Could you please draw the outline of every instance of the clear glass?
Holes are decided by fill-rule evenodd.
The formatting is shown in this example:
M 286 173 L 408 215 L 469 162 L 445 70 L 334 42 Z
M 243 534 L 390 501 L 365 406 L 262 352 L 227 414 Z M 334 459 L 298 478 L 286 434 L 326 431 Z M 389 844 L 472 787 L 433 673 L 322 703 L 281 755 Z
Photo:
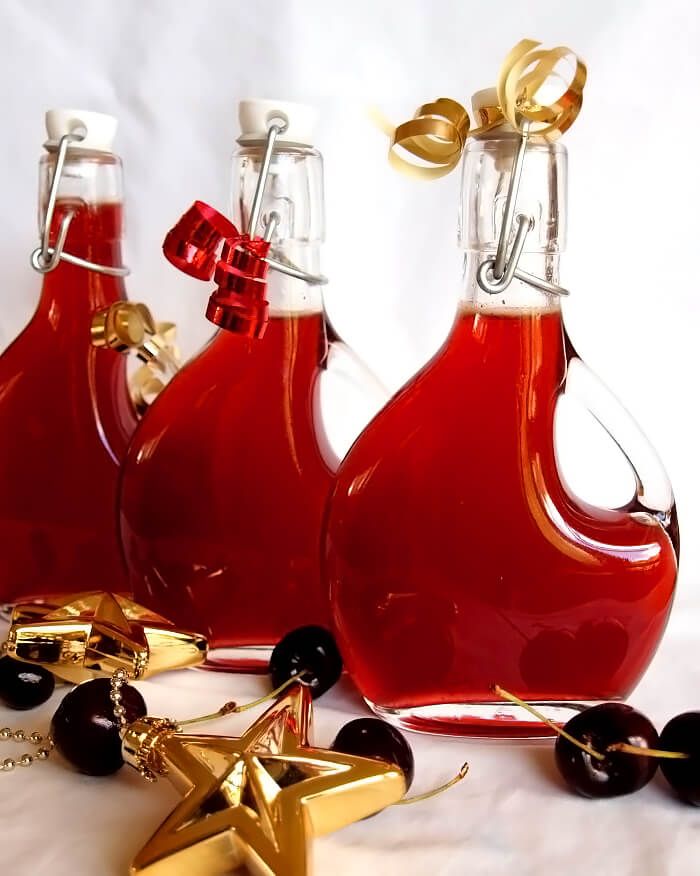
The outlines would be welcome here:
M 271 648 L 291 629 L 310 622 L 330 626 L 328 596 L 321 580 L 319 538 L 326 500 L 332 487 L 339 454 L 330 441 L 324 411 L 325 377 L 331 368 L 345 375 L 333 396 L 351 390 L 363 396 L 364 371 L 331 329 L 324 313 L 321 287 L 270 270 L 268 288 L 270 319 L 263 339 L 254 340 L 220 330 L 201 353 L 187 364 L 159 396 L 136 433 L 124 468 L 121 497 L 122 540 L 136 599 L 180 624 L 207 634 L 211 645 L 209 665 L 223 669 L 266 670 Z M 324 233 L 321 155 L 315 150 L 279 145 L 274 152 L 261 216 L 275 209 L 281 219 L 272 242 L 273 254 L 316 274 L 320 269 L 320 249 Z M 238 227 L 246 228 L 263 152 L 263 145 L 241 147 L 234 159 L 233 219 Z M 353 439 L 367 421 L 357 423 Z
M 63 262 L 44 276 L 38 308 L 27 326 L 0 358 L 0 504 L 0 602 L 10 602 L 94 586 L 121 593 L 128 589 L 115 523 L 118 469 L 137 420 L 129 395 L 123 357 L 113 350 L 98 350 L 92 345 L 90 329 L 94 312 L 126 297 L 124 281 Z M 74 212 L 64 248 L 73 255 L 109 265 L 121 265 L 122 209 L 121 161 L 112 154 L 69 151 L 60 185 L 52 229 L 52 241 L 66 211 Z M 46 205 L 56 153 L 43 155 L 40 165 L 40 218 Z
M 452 331 L 441 350 L 391 401 L 359 438 L 339 469 L 325 533 L 325 575 L 331 591 L 334 626 L 349 671 L 368 703 L 378 714 L 407 728 L 446 734 L 520 737 L 549 732 L 522 710 L 501 701 L 491 692 L 494 682 L 535 704 L 554 720 L 565 720 L 585 704 L 625 697 L 638 682 L 657 648 L 671 608 L 677 573 L 678 536 L 673 495 L 660 462 L 630 417 L 584 366 L 564 330 L 559 299 L 516 280 L 499 296 L 483 292 L 475 280 L 479 265 L 495 253 L 517 139 L 506 131 L 470 143 L 465 156 L 460 240 L 466 251 L 463 292 Z M 621 508 L 598 508 L 576 496 L 565 481 L 558 458 L 555 424 L 560 399 L 575 391 L 610 433 L 634 471 L 635 492 Z M 519 266 L 557 284 L 565 210 L 566 154 L 562 146 L 534 141 L 527 150 L 517 209 L 535 219 Z
M 498 137 L 484 137 L 470 140 L 462 165 L 462 196 L 459 214 L 458 244 L 464 251 L 495 253 L 497 247 L 519 136 L 501 130 Z M 566 217 L 567 151 L 560 142 L 549 143 L 533 135 L 529 143 L 517 195 L 517 212 L 531 216 L 535 224 L 527 237 L 524 253 L 559 254 L 566 247 Z
M 268 288 L 273 318 L 295 312 L 322 312 L 324 320 L 328 351 L 319 380 L 319 409 L 327 439 L 334 454 L 342 459 L 358 435 L 389 399 L 389 391 L 342 338 L 331 324 L 324 306 L 322 286 L 313 286 L 275 271 L 268 273 Z M 286 146 L 273 154 L 268 181 L 262 203 L 261 216 L 265 217 L 274 211 L 279 215 L 280 221 L 274 241 L 274 254 L 314 274 L 321 273 L 320 252 L 325 233 L 322 155 L 312 147 Z M 233 163 L 232 212 L 235 224 L 241 228 L 248 228 L 249 213 L 261 167 L 262 151 L 258 146 L 241 146 L 235 154 Z
M 275 249 L 292 259 L 292 253 L 307 247 L 315 248 L 315 257 L 319 256 L 318 248 L 325 238 L 323 163 L 321 154 L 315 148 L 279 144 L 273 154 L 262 204 L 261 217 L 275 211 L 280 217 L 275 240 Z M 249 215 L 261 168 L 263 152 L 262 144 L 239 146 L 233 157 L 232 187 L 231 202 L 234 223 L 244 230 L 248 229 Z
M 72 201 L 92 205 L 123 204 L 123 171 L 121 159 L 113 153 L 88 150 L 69 150 L 64 164 L 58 191 L 58 199 L 66 207 Z M 57 153 L 53 150 L 42 154 L 39 163 L 38 224 L 40 230 L 47 204 Z M 123 213 L 121 214 L 119 227 L 114 229 L 117 240 L 123 238 Z

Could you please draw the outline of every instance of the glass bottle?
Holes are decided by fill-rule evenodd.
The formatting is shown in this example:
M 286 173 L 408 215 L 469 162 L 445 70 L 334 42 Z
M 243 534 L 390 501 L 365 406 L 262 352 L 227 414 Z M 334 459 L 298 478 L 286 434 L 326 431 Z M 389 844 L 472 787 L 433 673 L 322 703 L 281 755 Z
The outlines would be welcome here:
M 121 496 L 121 533 L 133 589 L 138 601 L 208 635 L 211 666 L 243 670 L 266 669 L 271 648 L 287 631 L 304 624 L 330 625 L 328 598 L 321 580 L 319 540 L 322 515 L 339 460 L 328 441 L 320 387 L 333 356 L 352 366 L 354 361 L 328 331 L 320 286 L 271 269 L 268 274 L 269 323 L 261 340 L 228 330 L 219 330 L 204 349 L 184 367 L 156 401 L 136 433 L 124 467 Z M 245 230 L 261 170 L 269 121 L 281 117 L 287 129 L 276 140 L 260 215 L 278 217 L 270 255 L 317 275 L 324 232 L 322 155 L 311 145 L 312 114 L 307 107 L 264 101 L 244 101 L 240 109 L 242 132 L 233 162 L 234 222 Z
M 336 634 L 349 671 L 368 704 L 381 716 L 407 727 L 436 733 L 495 736 L 535 736 L 543 730 L 523 709 L 502 702 L 491 690 L 495 683 L 536 704 L 554 720 L 565 720 L 579 704 L 624 698 L 639 680 L 659 644 L 671 606 L 677 574 L 678 539 L 673 495 L 661 464 L 631 419 L 584 365 L 566 334 L 558 295 L 546 293 L 517 278 L 499 295 L 483 291 L 476 278 L 480 266 L 495 253 L 519 137 L 506 123 L 468 141 L 463 166 L 460 242 L 466 252 L 462 294 L 452 331 L 439 352 L 411 379 L 361 435 L 341 465 L 329 509 L 324 550 Z M 554 413 L 563 394 L 576 393 L 614 438 L 635 472 L 636 493 L 624 507 L 603 510 L 579 499 L 566 484 L 557 461 Z M 518 268 L 557 284 L 565 234 L 566 152 L 563 146 L 532 135 L 526 150 L 516 209 L 533 220 Z
M 90 337 L 94 312 L 126 298 L 124 279 L 62 260 L 45 272 L 39 304 L 28 325 L 0 357 L 0 535 L 0 601 L 7 602 L 94 587 L 108 591 L 126 591 L 128 584 L 120 552 L 115 518 L 118 470 L 137 419 L 129 394 L 124 357 L 114 350 L 97 350 Z M 46 114 L 48 138 L 40 164 L 40 232 L 46 212 L 61 137 L 73 133 L 82 138 L 70 141 L 59 183 L 49 238 L 50 247 L 55 248 L 60 228 L 71 214 L 63 249 L 68 254 L 103 266 L 122 267 L 121 241 L 123 200 L 121 160 L 111 151 L 117 120 L 102 114 L 71 110 L 53 110 Z

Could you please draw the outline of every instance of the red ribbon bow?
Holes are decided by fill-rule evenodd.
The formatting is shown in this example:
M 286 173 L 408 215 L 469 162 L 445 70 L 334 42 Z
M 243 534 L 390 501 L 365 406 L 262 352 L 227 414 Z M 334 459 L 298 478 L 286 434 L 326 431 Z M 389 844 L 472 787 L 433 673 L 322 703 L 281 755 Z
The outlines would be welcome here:
M 261 238 L 242 233 L 223 215 L 204 202 L 196 201 L 184 214 L 166 236 L 163 246 L 164 255 L 178 269 L 195 278 L 207 281 L 213 278 L 217 286 L 208 303 L 206 315 L 215 325 L 252 338 L 262 338 L 267 325 L 269 305 L 265 297 L 268 265 L 265 260 L 271 244 Z

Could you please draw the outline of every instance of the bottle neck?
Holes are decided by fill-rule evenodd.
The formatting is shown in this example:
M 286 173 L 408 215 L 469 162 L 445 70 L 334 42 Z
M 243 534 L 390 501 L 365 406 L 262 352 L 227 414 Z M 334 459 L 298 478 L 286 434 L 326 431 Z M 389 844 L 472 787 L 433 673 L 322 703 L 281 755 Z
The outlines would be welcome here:
M 58 186 L 56 202 L 50 233 L 50 246 L 55 245 L 61 223 L 68 214 L 71 218 L 63 249 L 68 254 L 106 266 L 123 266 L 122 249 L 123 225 L 123 189 L 121 160 L 111 153 L 68 152 Z M 90 306 L 105 306 L 125 296 L 123 280 L 83 267 L 79 267 L 62 260 L 54 270 L 44 276 L 44 291 L 52 294 L 65 284 L 65 293 L 75 299 L 80 296 L 88 298 Z M 55 170 L 56 152 L 50 152 L 42 157 L 40 164 L 39 207 L 39 230 L 41 234 Z
M 290 314 L 318 313 L 324 310 L 322 286 L 310 284 L 303 280 L 292 277 L 280 271 L 270 269 L 267 276 L 267 299 L 269 303 L 271 316 Z M 281 261 L 289 261 L 304 271 L 314 274 L 320 273 L 321 255 L 320 243 L 300 243 L 288 240 L 274 246 L 271 255 Z
M 255 232 L 262 235 L 266 218 L 274 212 L 278 220 L 271 242 L 270 256 L 280 261 L 288 261 L 305 272 L 316 274 L 321 273 L 321 247 L 324 235 L 323 167 L 320 152 L 310 147 L 294 146 L 282 143 L 275 148 L 271 160 L 260 211 L 261 221 Z M 323 288 L 270 268 L 268 275 L 267 294 L 271 316 L 291 314 L 320 313 L 323 309 Z M 262 165 L 265 143 L 241 145 L 233 156 L 232 193 L 232 213 L 234 222 L 240 228 L 248 230 L 250 213 Z
M 559 284 L 559 257 L 565 246 L 567 161 L 565 148 L 559 143 L 551 143 L 535 136 L 531 137 L 521 154 L 521 137 L 504 126 L 468 142 L 463 163 L 459 239 L 465 254 L 463 301 L 481 311 L 491 310 L 504 313 L 530 310 L 541 312 L 560 309 L 560 296 L 546 293 L 516 278 L 501 292 L 492 294 L 481 289 L 477 281 L 477 273 L 483 261 L 495 259 L 504 220 L 509 200 L 513 203 L 513 216 L 520 214 L 529 218 L 530 223 L 517 268 L 554 284 Z M 516 157 L 522 155 L 521 171 L 515 180 Z M 511 227 L 508 249 L 513 245 L 515 235 Z
M 468 251 L 464 258 L 463 279 L 460 300 L 461 307 L 483 312 L 490 311 L 504 315 L 515 314 L 525 311 L 534 312 L 549 312 L 561 310 L 561 296 L 546 293 L 525 282 L 514 278 L 509 286 L 502 293 L 492 294 L 483 290 L 478 283 L 477 276 L 480 266 L 486 261 L 494 258 L 494 250 Z M 522 253 L 518 267 L 525 271 L 555 284 L 559 284 L 559 255 L 548 253 Z

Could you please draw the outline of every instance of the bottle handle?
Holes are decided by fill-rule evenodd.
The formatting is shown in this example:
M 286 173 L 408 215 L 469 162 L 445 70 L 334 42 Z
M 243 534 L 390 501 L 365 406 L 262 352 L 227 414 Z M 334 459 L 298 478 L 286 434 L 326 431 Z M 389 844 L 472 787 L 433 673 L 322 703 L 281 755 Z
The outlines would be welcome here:
M 379 410 L 388 400 L 391 394 L 386 386 L 370 369 L 351 347 L 342 340 L 325 313 L 324 317 L 328 347 L 328 354 L 326 358 L 326 368 L 330 365 L 331 359 L 338 374 L 346 384 L 368 397 L 368 403 Z
M 603 428 L 623 454 L 633 472 L 635 480 L 635 494 L 629 503 L 619 510 L 628 512 L 643 511 L 653 514 L 667 531 L 675 525 L 675 501 L 670 481 L 660 458 L 636 421 L 614 394 L 577 354 L 573 353 L 569 359 L 564 393 L 577 398 Z
M 333 452 L 338 459 L 342 459 L 360 433 L 389 400 L 390 394 L 385 386 L 350 347 L 342 341 L 325 315 L 327 346 L 319 389 L 324 419 L 324 430 Z

